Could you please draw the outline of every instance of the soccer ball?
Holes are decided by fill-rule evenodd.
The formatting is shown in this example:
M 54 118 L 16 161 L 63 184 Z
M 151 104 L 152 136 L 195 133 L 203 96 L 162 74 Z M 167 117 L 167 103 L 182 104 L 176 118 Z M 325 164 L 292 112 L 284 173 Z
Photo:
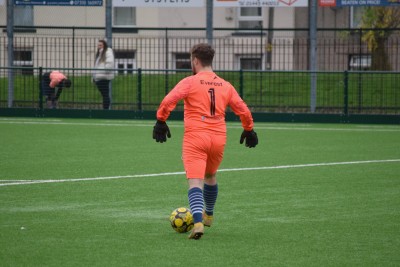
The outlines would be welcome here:
M 190 231 L 193 227 L 194 226 L 193 217 L 191 212 L 188 208 L 182 207 L 176 209 L 171 213 L 170 218 L 170 222 L 172 227 L 176 232 L 180 233 L 184 233 Z

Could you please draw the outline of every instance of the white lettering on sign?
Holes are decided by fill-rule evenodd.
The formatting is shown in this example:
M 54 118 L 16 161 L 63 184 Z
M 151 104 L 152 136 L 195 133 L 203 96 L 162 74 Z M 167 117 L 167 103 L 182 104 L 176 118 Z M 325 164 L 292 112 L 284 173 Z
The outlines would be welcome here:
M 113 0 L 113 6 L 116 7 L 204 7 L 205 5 L 205 1 L 203 0 Z
M 308 0 L 214 0 L 214 7 L 271 7 L 269 6 L 278 7 L 307 7 L 308 5 Z

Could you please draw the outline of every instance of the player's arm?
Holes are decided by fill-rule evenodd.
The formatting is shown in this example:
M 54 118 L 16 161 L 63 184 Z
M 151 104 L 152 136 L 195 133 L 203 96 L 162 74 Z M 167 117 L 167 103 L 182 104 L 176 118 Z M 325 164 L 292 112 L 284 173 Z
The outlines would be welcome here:
M 54 88 L 58 86 L 62 80 L 68 78 L 65 75 L 60 72 L 56 71 L 54 71 L 50 76 L 50 81 L 51 79 L 49 86 L 52 88 Z
M 110 49 L 108 49 L 106 53 L 105 69 L 113 69 L 114 67 L 114 55 L 112 50 Z
M 179 82 L 164 98 L 161 103 L 157 111 L 157 120 L 163 121 L 167 120 L 172 110 L 174 110 L 178 102 L 183 99 L 187 96 L 191 86 L 191 77 L 188 77 Z
M 229 105 L 234 113 L 238 116 L 239 116 L 242 124 L 242 127 L 247 131 L 251 131 L 253 128 L 254 124 L 252 115 L 247 105 L 246 104 L 239 95 L 235 89 L 232 90 L 232 95 L 230 100 Z
M 166 122 L 172 110 L 174 110 L 176 106 L 179 101 L 186 97 L 190 89 L 191 82 L 190 81 L 191 79 L 186 78 L 180 82 L 165 96 L 160 105 L 157 111 L 157 121 L 153 129 L 153 138 L 158 142 L 162 143 L 167 141 L 167 137 L 170 138 L 171 134 L 168 126 Z
M 54 79 L 51 79 L 49 86 L 51 88 L 55 88 L 59 83 L 58 79 L 52 78 Z
M 57 88 L 55 87 L 59 84 L 54 80 L 51 80 L 50 85 L 49 83 L 50 88 Z
M 252 115 L 246 103 L 242 100 L 237 91 L 233 89 L 232 92 L 232 96 L 229 105 L 234 113 L 239 116 L 244 130 L 243 131 L 240 138 L 240 145 L 245 141 L 245 146 L 250 148 L 255 147 L 258 143 L 258 137 L 255 131 L 253 130 L 254 124 Z

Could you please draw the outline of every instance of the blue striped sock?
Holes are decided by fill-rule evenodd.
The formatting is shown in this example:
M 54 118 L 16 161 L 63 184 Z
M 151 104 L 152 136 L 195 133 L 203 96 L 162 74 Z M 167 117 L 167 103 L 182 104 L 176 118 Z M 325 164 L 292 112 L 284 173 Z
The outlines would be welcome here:
M 204 189 L 203 193 L 205 204 L 205 210 L 207 215 L 213 215 L 214 207 L 217 199 L 218 193 L 218 184 L 212 185 L 211 185 L 204 184 Z
M 190 208 L 193 216 L 194 222 L 195 223 L 202 222 L 202 216 L 204 205 L 203 194 L 202 189 L 198 187 L 193 187 L 195 188 L 191 188 L 188 192 L 188 196 Z

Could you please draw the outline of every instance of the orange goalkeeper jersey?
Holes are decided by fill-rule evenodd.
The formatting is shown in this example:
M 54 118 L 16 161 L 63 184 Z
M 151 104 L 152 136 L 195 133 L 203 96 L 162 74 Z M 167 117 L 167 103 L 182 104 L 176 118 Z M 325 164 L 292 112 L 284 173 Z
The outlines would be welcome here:
M 250 111 L 235 89 L 230 83 L 219 77 L 213 72 L 204 71 L 183 79 L 168 93 L 161 103 L 157 112 L 157 120 L 166 121 L 172 111 L 180 100 L 184 99 L 184 123 L 186 132 L 194 131 L 199 132 L 222 133 L 226 133 L 225 112 L 228 105 L 235 114 L 239 116 L 242 123 L 243 128 L 248 131 L 252 130 L 254 125 L 252 116 Z

